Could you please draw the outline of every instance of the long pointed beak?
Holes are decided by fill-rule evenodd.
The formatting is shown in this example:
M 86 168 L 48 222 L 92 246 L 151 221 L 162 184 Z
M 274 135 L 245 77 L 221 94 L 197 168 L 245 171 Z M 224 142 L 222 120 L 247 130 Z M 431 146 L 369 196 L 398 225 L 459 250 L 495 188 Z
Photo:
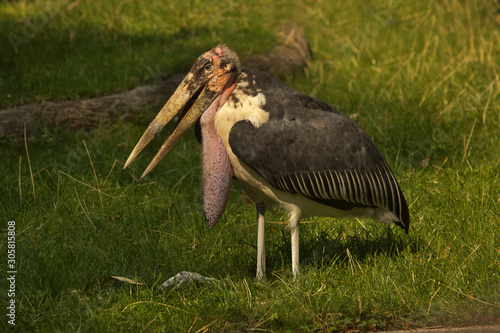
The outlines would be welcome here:
M 201 84 L 193 86 L 192 80 L 194 75 L 190 72 L 182 82 L 171 97 L 150 124 L 126 161 L 124 168 L 126 168 L 148 144 L 156 134 L 160 132 L 165 126 L 192 98 L 202 88 Z M 209 106 L 217 95 L 205 86 L 190 109 L 186 109 L 177 122 L 172 132 L 168 137 L 156 155 L 150 163 L 142 175 L 141 179 L 145 177 L 158 163 L 168 152 L 180 138 Z

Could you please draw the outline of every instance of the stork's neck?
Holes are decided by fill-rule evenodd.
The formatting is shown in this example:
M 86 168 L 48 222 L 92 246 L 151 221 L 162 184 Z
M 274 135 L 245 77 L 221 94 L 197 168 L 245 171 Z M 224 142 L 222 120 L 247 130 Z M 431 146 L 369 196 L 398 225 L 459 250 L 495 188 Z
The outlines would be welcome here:
M 232 85 L 222 90 L 222 92 L 203 113 L 200 119 L 200 124 L 202 129 L 205 133 L 203 134 L 213 135 L 217 135 L 215 130 L 214 121 L 215 115 L 218 110 L 225 104 L 231 94 L 234 90 L 236 84 L 232 84 Z
M 220 96 L 220 100 L 218 106 L 217 111 L 225 104 L 229 97 L 235 89 L 236 83 L 233 83 L 233 84 L 226 88 L 224 88 Z

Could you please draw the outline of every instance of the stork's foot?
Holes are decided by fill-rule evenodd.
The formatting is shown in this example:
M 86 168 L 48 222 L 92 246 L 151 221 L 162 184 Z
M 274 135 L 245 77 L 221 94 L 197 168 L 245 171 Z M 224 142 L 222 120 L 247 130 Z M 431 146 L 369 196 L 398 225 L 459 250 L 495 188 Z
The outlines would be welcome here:
M 266 280 L 266 278 L 265 273 L 261 272 L 257 272 L 256 277 L 257 281 L 261 282 L 265 282 Z

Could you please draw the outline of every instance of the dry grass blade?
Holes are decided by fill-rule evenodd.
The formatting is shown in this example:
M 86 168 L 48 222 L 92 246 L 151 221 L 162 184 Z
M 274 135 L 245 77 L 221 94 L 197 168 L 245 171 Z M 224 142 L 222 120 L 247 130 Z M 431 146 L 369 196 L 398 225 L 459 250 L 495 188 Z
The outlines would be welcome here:
M 215 240 L 210 253 L 209 258 L 209 263 L 211 262 L 213 255 L 215 247 L 220 236 L 224 228 L 222 227 L 219 232 L 217 236 L 216 240 Z
M 259 321 L 259 323 L 258 321 L 254 327 L 253 327 L 254 329 L 262 325 L 266 322 L 278 316 L 277 315 L 276 313 L 271 314 L 268 318 L 263 320 L 264 317 L 273 309 L 276 304 L 277 303 L 273 303 L 271 307 L 264 313 Z
M 497 76 L 494 81 L 490 84 L 488 88 L 489 92 L 487 100 L 485 106 L 483 110 L 483 114 L 482 119 L 483 124 L 486 124 L 486 118 L 487 112 L 493 93 L 494 87 L 497 87 L 497 89 L 495 89 L 495 96 L 499 93 L 500 89 L 498 89 L 499 81 L 499 77 Z
M 448 157 L 446 157 L 442 164 L 439 167 L 433 166 L 437 168 L 437 170 L 434 175 L 437 176 L 440 171 L 444 170 L 443 168 L 447 161 L 448 161 Z
M 218 321 L 216 320 L 204 326 L 194 333 L 204 332 L 208 331 L 208 328 L 212 325 Z
M 443 287 L 455 292 L 474 301 L 487 305 L 495 307 L 500 308 L 500 304 L 497 304 L 484 301 L 467 294 L 466 294 L 461 291 L 455 289 L 438 281 L 434 280 L 429 280 L 429 282 L 431 281 L 436 283 L 440 286 L 436 292 L 435 295 L 437 292 L 442 287 Z M 429 314 L 430 304 L 429 307 L 427 314 Z M 434 294 L 433 297 L 435 296 Z
M 145 326 L 141 332 L 142 332 L 146 331 L 149 326 L 158 318 L 158 315 L 156 316 Z
M 112 172 L 114 169 L 117 162 L 119 162 L 119 161 L 115 159 L 113 164 L 109 172 L 108 173 L 107 177 L 106 177 L 104 182 L 103 183 L 103 187 L 108 182 L 109 178 L 110 177 Z
M 352 276 L 356 275 L 355 274 L 355 265 L 354 260 L 348 248 L 347 247 L 346 252 L 348 257 L 349 263 L 349 268 L 350 266 Z
M 198 315 L 197 315 L 194 320 L 189 329 L 187 332 L 189 333 L 194 326 L 194 325 L 198 319 Z
M 190 314 L 192 314 L 191 313 L 185 310 L 163 303 L 152 301 L 137 301 L 139 302 L 134 302 L 129 304 L 122 310 L 118 316 L 121 316 L 125 310 L 126 310 L 130 307 L 140 304 L 149 304 L 160 305 L 165 307 L 169 309 L 173 309 L 184 312 Z
M 144 283 L 138 282 L 134 280 L 127 278 L 119 276 L 110 276 L 110 278 L 116 280 L 130 284 L 135 285 L 144 285 Z
M 101 191 L 99 187 L 99 183 L 95 169 L 93 163 L 90 153 L 86 144 L 84 140 L 83 139 L 83 143 L 85 147 L 89 160 L 91 165 L 94 177 L 99 195 L 101 206 L 102 209 L 104 207 L 103 204 L 102 198 Z
M 98 229 L 96 227 L 92 221 L 88 213 L 88 212 L 83 205 L 81 200 L 80 199 L 77 191 L 75 187 L 76 198 L 77 196 L 78 202 L 88 220 L 94 229 Z
M 441 75 L 436 76 L 436 77 L 424 93 L 423 97 L 418 105 L 419 109 L 423 105 L 427 98 L 431 96 L 447 81 L 455 74 L 457 70 L 461 68 L 469 60 L 469 56 L 463 56 L 465 49 L 458 56 L 453 59 L 452 63 L 444 68 L 440 74 L 445 73 L 448 68 L 461 56 L 464 58 L 448 73 L 445 76 L 441 81 L 437 82 Z
M 185 239 L 171 233 L 169 233 L 164 231 L 156 230 L 152 230 L 151 228 L 150 232 L 154 232 L 163 234 L 168 235 L 174 237 L 179 240 L 185 243 L 188 247 L 192 248 L 193 246 L 193 244 Z
M 478 250 L 481 245 L 477 245 L 472 251 L 462 262 L 457 273 L 453 275 L 453 277 L 450 282 L 452 282 L 462 273 L 462 269 L 464 265 L 465 262 Z M 437 281 L 433 279 L 425 282 L 424 283 L 431 281 L 433 281 L 439 284 L 439 286 L 430 299 L 427 311 L 427 314 L 430 314 L 430 309 L 434 298 L 438 293 L 441 289 L 442 286 L 447 287 L 447 288 L 455 291 L 455 290 L 448 286 L 444 285 Z
M 108 197 L 116 199 L 117 198 L 124 197 L 124 195 L 120 196 L 113 196 L 106 193 L 84 182 L 79 180 L 68 174 L 60 170 L 59 169 L 59 173 L 60 173 L 73 180 L 93 190 L 103 194 L 104 195 Z
M 399 290 L 399 289 L 394 281 L 389 277 L 387 278 L 391 281 L 395 288 L 400 298 L 404 304 L 412 314 L 413 313 L 415 312 L 409 307 L 407 303 L 402 296 Z
M 472 128 L 467 141 L 464 147 L 464 154 L 462 160 L 463 163 L 464 159 L 467 163 L 470 169 L 471 171 L 472 169 L 472 168 L 468 160 L 467 155 L 467 151 L 469 147 L 470 142 L 475 126 L 477 119 L 478 118 L 475 118 L 473 123 Z
M 26 154 L 27 156 L 29 169 L 33 192 L 33 198 L 35 202 L 36 200 L 36 195 L 35 186 L 32 169 L 30 157 L 28 149 L 27 139 L 26 132 L 26 127 L 24 127 L 24 139 Z
M 188 170 L 179 180 L 169 191 L 171 191 L 175 189 L 191 172 L 194 169 L 192 168 Z
M 85 0 L 77 0 L 73 2 L 67 6 L 64 10 L 66 12 L 68 12 L 72 10 L 82 3 L 83 2 L 87 1 Z

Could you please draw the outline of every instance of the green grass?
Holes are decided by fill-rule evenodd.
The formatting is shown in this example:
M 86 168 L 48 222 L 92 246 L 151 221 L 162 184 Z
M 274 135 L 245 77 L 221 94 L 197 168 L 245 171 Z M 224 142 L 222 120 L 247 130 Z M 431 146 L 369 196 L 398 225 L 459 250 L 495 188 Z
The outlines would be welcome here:
M 83 1 L 65 11 L 73 2 L 62 1 L 50 11 L 43 1 L 13 1 L 0 3 L 0 106 L 40 101 L 85 97 L 107 94 L 188 69 L 200 53 L 220 42 L 227 43 L 242 55 L 271 48 L 275 41 L 276 27 L 289 18 L 298 22 L 308 36 L 314 57 L 305 70 L 285 80 L 292 87 L 330 103 L 355 119 L 373 138 L 395 172 L 410 205 L 411 221 L 409 237 L 396 227 L 365 220 L 316 218 L 305 221 L 301 230 L 301 279 L 292 281 L 289 240 L 280 212 L 269 213 L 266 233 L 268 273 L 266 284 L 255 281 L 256 231 L 254 207 L 241 198 L 241 188 L 235 182 L 225 214 L 211 231 L 204 225 L 199 184 L 199 147 L 192 133 L 187 134 L 144 181 L 137 180 L 169 131 L 156 138 L 130 169 L 122 170 L 124 161 L 157 110 L 146 109 L 136 124 L 119 122 L 88 132 L 68 133 L 62 128 L 37 128 L 26 141 L 1 138 L 0 189 L 0 271 L 8 271 L 6 221 L 16 221 L 17 329 L 31 331 L 149 331 L 182 332 L 267 330 L 272 331 L 318 331 L 387 329 L 439 325 L 498 324 L 500 316 L 500 120 L 500 17 L 498 5 L 491 1 L 328 2 L 314 1 L 273 2 L 264 0 L 251 4 L 234 1 Z M 218 279 L 218 283 L 158 291 L 157 286 L 183 269 Z M 39 27 L 15 51 L 9 41 L 9 32 L 22 37 L 27 23 L 38 17 Z M 135 279 L 145 285 L 132 285 L 108 279 L 113 275 Z M 8 299 L 4 277 L 0 290 L 3 310 Z M 11 327 L 4 316 L 0 327 Z

